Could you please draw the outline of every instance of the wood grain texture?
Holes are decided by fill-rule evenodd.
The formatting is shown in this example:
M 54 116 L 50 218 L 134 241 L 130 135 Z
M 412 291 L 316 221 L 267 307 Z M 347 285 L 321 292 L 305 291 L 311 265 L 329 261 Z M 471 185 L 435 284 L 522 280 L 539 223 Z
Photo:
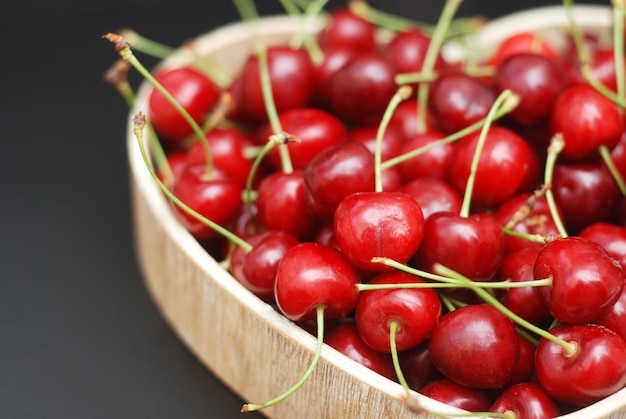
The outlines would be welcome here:
M 311 362 L 315 349 L 315 338 L 295 325 L 252 294 L 220 267 L 177 221 L 164 197 L 150 176 L 142 160 L 129 121 L 128 152 L 131 172 L 130 186 L 132 201 L 136 253 L 149 292 L 165 318 L 188 348 L 235 393 L 253 403 L 261 403 L 278 395 L 298 381 Z M 404 392 L 401 386 L 356 363 L 325 345 L 320 363 L 308 382 L 292 396 L 263 412 L 267 417 L 284 418 L 432 418 L 429 414 L 412 412 L 402 399 Z M 257 31 L 269 42 L 282 42 L 298 28 L 292 19 L 284 17 L 264 18 L 253 30 L 240 24 L 229 25 L 199 38 L 196 42 L 197 52 L 225 63 L 236 72 L 251 49 L 250 36 Z M 626 389 L 590 407 L 562 417 L 572 419 L 605 418 L 620 418 L 626 416 Z M 460 412 L 412 392 L 412 398 L 424 407 L 447 412 Z M 137 105 L 130 118 L 139 110 L 146 112 L 148 86 L 144 85 L 139 92 Z M 188 52 L 181 51 L 165 64 L 174 66 L 191 59 Z M 580 16 L 598 18 L 607 10 L 595 8 Z M 542 16 L 551 13 L 562 17 L 560 7 L 542 10 Z M 519 16 L 514 22 L 530 22 L 523 16 Z M 511 30 L 512 21 L 506 21 L 506 29 Z

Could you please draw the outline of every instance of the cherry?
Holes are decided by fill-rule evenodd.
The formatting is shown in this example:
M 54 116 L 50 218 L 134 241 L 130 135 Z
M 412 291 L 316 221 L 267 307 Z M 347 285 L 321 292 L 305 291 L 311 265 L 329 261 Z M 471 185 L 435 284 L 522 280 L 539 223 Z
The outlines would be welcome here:
M 621 266 L 623 272 L 626 272 L 626 228 L 608 223 L 600 222 L 588 226 L 579 233 L 579 236 L 590 240 L 604 247 L 607 251 Z
M 440 75 L 432 84 L 429 96 L 428 108 L 436 126 L 445 134 L 450 134 L 458 131 L 486 117 L 497 96 L 492 90 L 477 79 L 464 73 L 453 72 Z
M 248 289 L 263 300 L 270 302 L 274 301 L 274 286 L 277 267 L 287 250 L 299 243 L 298 239 L 284 231 L 267 230 L 253 235 L 247 238 L 247 242 L 253 247 L 248 251 L 241 246 L 236 247 L 231 256 L 230 269 L 232 275 Z
M 556 100 L 551 117 L 551 128 L 553 133 L 562 133 L 565 140 L 565 146 L 561 153 L 563 157 L 572 160 L 587 160 L 599 157 L 598 147 L 605 146 L 610 149 L 616 146 L 619 142 L 624 129 L 623 120 L 615 104 L 598 92 L 593 87 L 586 85 L 574 85 L 563 90 Z
M 462 205 L 462 199 L 458 192 L 447 182 L 441 179 L 433 177 L 420 177 L 403 184 L 397 191 L 407 194 L 414 198 L 421 207 L 424 219 L 428 219 L 432 214 L 439 212 L 447 212 L 458 213 Z
M 463 218 L 456 213 L 442 212 L 431 214 L 425 222 L 423 241 L 415 257 L 416 264 L 420 269 L 431 272 L 435 263 L 441 264 L 471 279 L 478 281 L 486 281 L 494 278 L 504 255 L 504 240 L 502 228 L 497 220 L 492 215 L 485 213 L 478 213 Z
M 504 39 L 496 48 L 489 60 L 489 64 L 496 67 L 509 56 L 521 53 L 531 53 L 541 55 L 552 61 L 557 61 L 559 57 L 554 48 L 539 34 L 535 32 L 519 32 Z
M 391 356 L 374 350 L 364 342 L 357 330 L 356 325 L 352 322 L 346 322 L 335 326 L 325 335 L 325 343 L 326 343 L 351 359 L 385 377 L 395 381 L 396 375 L 393 365 Z
M 539 342 L 536 351 L 536 376 L 542 388 L 554 399 L 558 401 L 578 406 L 588 405 L 620 390 L 626 385 L 626 342 L 614 332 L 604 327 L 590 324 L 579 324 L 558 326 L 550 330 L 551 334 L 571 344 L 575 348 L 572 353 L 565 351 L 562 346 L 543 338 Z
M 535 419 L 540 419 L 551 418 L 559 416 L 560 412 L 555 402 L 540 386 L 530 383 L 519 383 L 507 389 L 496 399 L 488 410 L 497 413 L 512 413 L 514 418 Z
M 591 321 L 606 312 L 618 299 L 624 284 L 624 276 L 620 266 L 603 247 L 587 239 L 575 236 L 570 236 L 555 240 L 549 243 L 541 250 L 537 256 L 534 268 L 534 279 L 540 279 L 552 277 L 552 286 L 546 287 L 539 287 L 538 290 L 551 313 L 558 320 L 563 323 L 577 324 Z
M 356 55 L 334 73 L 328 81 L 328 99 L 332 110 L 341 117 L 352 123 L 378 123 L 389 102 L 397 89 L 394 78 L 394 72 L 390 64 L 383 58 L 381 54 L 373 51 L 368 51 Z
M 400 154 L 404 140 L 403 135 L 398 128 L 392 126 L 388 126 L 383 135 L 381 146 L 381 157 L 382 161 L 390 159 Z M 377 142 L 378 125 L 359 125 L 357 126 L 352 126 L 347 133 L 346 140 L 360 142 L 373 154 L 376 150 Z
M 420 393 L 428 397 L 448 405 L 471 412 L 486 412 L 492 404 L 490 400 L 484 391 L 457 383 L 448 379 L 442 378 L 430 382 L 426 384 L 420 389 Z
M 391 269 L 382 264 L 372 262 L 372 257 L 387 257 L 402 263 L 406 262 L 414 255 L 421 243 L 424 231 L 424 219 L 421 209 L 415 200 L 406 194 L 397 192 L 362 192 L 347 196 L 337 207 L 334 218 L 335 239 L 339 247 L 348 260 L 360 269 L 372 271 L 383 271 Z
M 304 172 L 304 180 L 307 191 L 310 197 L 307 201 L 310 210 L 322 219 L 331 220 L 338 205 L 345 197 L 353 193 L 374 191 L 374 156 L 361 142 L 348 141 L 327 149 L 313 159 Z
M 427 51 L 431 41 L 429 36 L 421 30 L 417 28 L 412 28 L 396 33 L 385 48 L 383 52 L 385 56 L 390 62 L 396 73 L 416 73 L 421 71 Z M 444 68 L 446 64 L 441 54 L 439 52 L 433 70 L 438 71 Z
M 437 294 L 432 288 L 393 288 L 362 291 L 355 310 L 355 320 L 359 334 L 367 345 L 380 352 L 391 352 L 390 339 L 390 328 L 392 322 L 396 322 L 398 326 L 395 337 L 397 351 L 402 351 L 418 345 L 427 338 L 441 314 L 441 303 Z M 380 274 L 368 282 L 369 285 L 382 284 L 404 284 L 423 283 L 423 281 L 410 274 L 399 271 L 393 271 Z
M 306 204 L 306 188 L 304 182 L 304 174 L 300 171 L 286 173 L 278 171 L 270 174 L 262 179 L 259 185 L 256 202 L 258 209 L 258 221 L 268 229 L 285 231 L 295 236 L 302 241 L 312 238 L 319 223 L 317 218 L 308 212 Z
M 391 118 L 389 125 L 390 128 L 395 128 L 406 138 L 410 138 L 419 133 L 417 121 L 417 117 L 419 105 L 416 100 L 405 100 L 398 105 Z M 427 111 L 426 125 L 425 128 L 426 132 L 430 131 L 434 129 L 433 122 L 431 116 Z
M 328 100 L 328 81 L 337 70 L 345 65 L 352 58 L 360 52 L 349 47 L 341 47 L 333 45 L 327 47 L 324 51 L 324 58 L 322 62 L 314 67 L 315 90 L 312 102 L 315 105 L 325 109 L 330 109 L 330 104 Z
M 505 385 L 504 388 L 508 388 L 516 384 L 527 382 L 532 379 L 534 373 L 536 344 L 532 342 L 524 335 L 518 332 L 519 344 L 519 358 L 514 370 L 509 380 Z
M 571 234 L 576 234 L 590 224 L 598 222 L 605 222 L 610 220 L 614 210 L 619 203 L 620 191 L 610 173 L 603 162 L 583 163 L 569 163 L 561 162 L 556 165 L 552 184 L 552 190 L 557 204 L 562 213 L 564 223 Z
M 626 286 L 624 286 L 616 302 L 604 313 L 595 319 L 593 323 L 606 327 L 612 330 L 625 340 L 626 340 Z
M 565 87 L 563 76 L 559 68 L 555 62 L 539 54 L 523 53 L 510 56 L 500 63 L 492 80 L 493 89 L 498 94 L 507 89 L 511 90 L 520 97 L 520 103 L 510 114 L 510 118 L 523 125 L 531 125 L 540 124 L 548 120 L 552 112 L 553 105 L 561 92 Z
M 222 226 L 227 227 L 234 221 L 242 204 L 242 188 L 239 183 L 226 175 L 222 174 L 217 170 L 213 170 L 213 178 L 206 180 L 206 164 L 197 164 L 195 165 L 187 165 L 181 172 L 177 178 L 172 193 L 181 201 L 193 210 L 217 224 Z M 216 231 L 202 222 L 183 211 L 178 206 L 174 206 L 175 210 L 179 215 L 179 219 L 185 228 L 195 237 L 200 240 L 210 239 L 219 235 Z
M 528 184 L 537 180 L 539 170 L 538 159 L 529 145 L 513 131 L 499 126 L 492 126 L 489 130 L 480 156 L 472 198 L 474 204 L 485 206 L 494 206 L 502 203 L 516 194 L 521 192 Z M 455 145 L 455 151 L 450 166 L 449 176 L 450 182 L 461 193 L 465 190 L 479 138 L 481 133 L 476 131 L 458 141 Z M 507 179 L 503 183 L 502 179 Z M 534 184 L 530 186 L 534 188 Z
M 429 340 L 431 359 L 436 368 L 449 379 L 460 384 L 479 389 L 496 389 L 501 387 L 509 381 L 515 369 L 519 356 L 519 341 L 517 332 L 512 321 L 490 304 L 475 304 L 461 307 L 442 316 L 437 324 L 433 329 Z
M 154 77 L 186 111 L 199 125 L 219 100 L 220 88 L 208 77 L 192 67 L 182 67 L 173 69 L 160 71 Z M 179 146 L 182 141 L 193 133 L 193 129 L 181 114 L 162 93 L 155 89 L 149 96 L 149 111 L 148 116 L 152 125 L 160 139 L 170 144 Z
M 428 338 L 426 340 L 414 347 L 399 353 L 399 363 L 405 379 L 410 388 L 418 392 L 426 383 L 435 379 L 441 378 L 441 375 L 432 363 L 430 359 Z
M 278 266 L 275 282 L 275 296 L 278 307 L 285 316 L 293 321 L 301 321 L 315 317 L 315 307 L 324 305 L 324 318 L 341 318 L 353 311 L 359 297 L 359 293 L 356 286 L 359 281 L 358 274 L 349 262 L 334 248 L 311 242 L 303 242 L 292 247 L 286 252 Z
M 341 121 L 334 115 L 324 110 L 312 107 L 303 107 L 287 110 L 279 115 L 279 123 L 284 131 L 298 138 L 299 142 L 286 144 L 294 170 L 304 170 L 314 157 L 324 150 L 346 140 L 346 131 Z M 268 155 L 269 160 L 275 168 L 280 168 L 282 163 L 278 150 L 274 148 Z M 260 139 L 268 139 L 273 132 L 270 123 L 260 127 L 259 134 Z
M 415 157 L 406 160 L 399 164 L 399 168 L 405 181 L 408 181 L 420 177 L 434 177 L 442 179 L 447 179 L 455 150 L 455 143 L 444 143 L 431 148 Z M 431 130 L 421 134 L 417 134 L 407 138 L 404 142 L 399 153 L 400 155 L 428 146 L 445 138 L 445 135 L 435 130 Z
M 280 113 L 289 109 L 303 107 L 309 104 L 312 98 L 314 90 L 314 68 L 307 51 L 300 49 L 294 49 L 287 46 L 279 45 L 268 47 L 266 52 L 271 91 L 276 110 Z M 259 57 L 255 55 L 249 55 L 239 76 L 241 79 L 240 84 L 234 91 L 236 105 L 241 108 L 239 112 L 249 120 L 259 122 L 268 120 L 261 84 Z
M 346 8 L 336 8 L 329 13 L 328 21 L 318 35 L 318 41 L 320 46 L 324 49 L 335 48 L 339 47 L 352 49 L 358 51 L 375 49 L 376 41 L 375 37 L 376 27 L 371 23 L 356 15 Z

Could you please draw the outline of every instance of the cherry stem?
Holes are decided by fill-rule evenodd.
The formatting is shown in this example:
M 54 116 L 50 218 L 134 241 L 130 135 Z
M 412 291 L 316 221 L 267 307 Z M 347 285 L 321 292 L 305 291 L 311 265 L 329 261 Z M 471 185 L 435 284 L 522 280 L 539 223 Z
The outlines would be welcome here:
M 142 112 L 138 112 L 133 119 L 134 127 L 134 134 L 137 140 L 143 160 L 150 174 L 166 197 L 174 203 L 178 207 L 187 214 L 211 228 L 236 245 L 242 247 L 245 251 L 249 251 L 253 248 L 251 245 L 230 231 L 200 214 L 188 206 L 174 195 L 162 181 L 157 176 L 151 164 L 147 153 L 145 149 L 143 134 L 143 130 L 147 122 L 145 117 Z
M 282 401 L 291 395 L 296 391 L 309 379 L 316 367 L 320 359 L 324 341 L 323 342 L 324 332 L 324 314 L 325 306 L 323 305 L 316 306 L 317 330 L 317 345 L 314 357 L 309 367 L 305 373 L 297 383 L 285 392 L 277 397 L 262 404 L 244 404 L 240 412 L 257 411 L 274 405 Z
M 475 131 L 482 128 L 486 121 L 486 117 L 460 130 L 441 139 L 421 147 L 402 154 L 393 158 L 389 159 L 382 163 L 381 169 L 385 169 L 394 166 L 426 152 L 434 148 L 445 144 L 454 142 Z M 510 100 L 505 101 L 502 105 L 496 112 L 493 119 L 496 120 L 511 112 L 517 105 L 519 101 L 515 100 L 511 96 Z
M 206 157 L 206 170 L 205 179 L 211 179 L 213 171 L 213 160 L 209 145 L 204 133 L 201 128 L 177 100 L 168 92 L 140 62 L 133 53 L 128 42 L 123 38 L 116 34 L 109 33 L 102 37 L 115 44 L 116 50 L 124 60 L 128 61 L 141 75 L 153 85 L 180 114 L 192 128 L 194 133 L 202 143 Z
M 503 233 L 510 236 L 524 239 L 530 241 L 534 243 L 544 244 L 544 245 L 554 240 L 558 237 L 554 235 L 547 235 L 524 233 L 520 232 L 504 227 L 503 229 Z
M 576 352 L 576 346 L 559 338 L 524 319 L 509 309 L 490 293 L 480 287 L 472 285 L 474 282 L 457 272 L 440 264 L 434 264 L 433 269 L 441 275 L 456 279 L 461 282 L 465 282 L 479 297 L 508 317 L 514 322 L 535 334 L 541 337 L 549 340 L 561 346 L 566 354 L 570 355 Z
M 473 190 L 479 163 L 483 148 L 486 141 L 487 135 L 495 116 L 497 109 L 499 108 L 511 98 L 517 102 L 519 101 L 519 97 L 510 90 L 506 89 L 496 98 L 486 117 L 478 139 L 476 144 L 476 148 L 473 157 L 470 168 L 470 172 L 467 181 L 460 213 L 460 217 L 468 217 L 470 212 Z
M 407 85 L 398 88 L 392 97 L 383 115 L 381 122 L 378 127 L 376 137 L 376 144 L 374 156 L 375 166 L 375 192 L 381 192 L 383 188 L 382 183 L 382 144 L 386 130 L 393 115 L 398 105 L 403 101 L 409 98 L 412 92 L 412 88 Z
M 131 66 L 127 61 L 120 59 L 104 74 L 105 81 L 113 85 L 123 98 L 130 109 L 134 108 L 136 99 L 135 94 L 127 79 L 127 73 Z M 149 139 L 150 143 L 150 148 L 153 159 L 156 166 L 160 171 L 167 185 L 171 186 L 174 181 L 174 176 L 168 161 L 167 156 L 151 124 L 147 124 L 150 131 Z
M 175 48 L 169 46 L 144 37 L 132 29 L 128 28 L 120 30 L 120 35 L 127 40 L 133 47 L 133 49 L 155 58 L 163 59 L 175 52 Z
M 562 133 L 557 133 L 552 138 L 548 147 L 546 163 L 545 162 L 544 183 L 548 188 L 545 194 L 550 213 L 552 217 L 560 237 L 564 238 L 568 236 L 567 232 L 560 216 L 554 196 L 554 195 L 551 189 L 554 170 L 558 156 L 564 147 L 565 143 Z
M 620 172 L 615 165 L 610 150 L 604 145 L 599 147 L 599 152 L 604 162 L 616 183 L 619 189 L 623 196 L 626 196 L 626 182 Z
M 256 156 L 246 181 L 246 186 L 244 194 L 244 200 L 246 203 L 249 218 L 253 224 L 253 227 L 257 230 L 256 218 L 253 213 L 252 206 L 254 200 L 253 193 L 254 195 L 253 185 L 254 179 L 262 162 L 265 157 L 271 150 L 271 149 L 277 145 L 286 144 L 290 142 L 300 142 L 300 139 L 292 135 L 282 133 L 278 135 L 272 135 L 267 142 Z
M 452 288 L 456 287 L 471 288 L 476 287 L 492 289 L 499 289 L 522 288 L 536 286 L 552 286 L 552 277 L 538 280 L 514 282 L 507 281 L 493 282 L 481 282 L 471 281 L 471 285 L 468 285 L 466 281 L 459 280 L 454 277 L 439 275 L 413 268 L 389 258 L 383 257 L 373 257 L 371 263 L 380 263 L 421 278 L 437 281 L 437 283 L 413 283 L 391 284 L 379 284 L 361 283 L 357 284 L 357 290 L 365 291 L 404 288 L 408 289 L 423 288 Z
M 540 188 L 536 189 L 533 193 L 518 209 L 504 227 L 506 229 L 510 229 L 514 228 L 517 224 L 523 220 L 527 219 L 531 212 L 535 204 L 540 198 L 544 197 L 548 187 L 544 184 Z
M 463 0 L 446 0 L 442 11 L 434 30 L 427 50 L 424 59 L 421 70 L 427 75 L 434 70 L 438 55 L 444 42 L 446 33 L 455 14 Z M 430 88 L 430 83 L 421 83 L 418 88 L 417 133 L 423 133 L 427 131 L 427 115 L 428 99 Z
M 314 0 L 309 3 L 304 12 L 301 28 L 292 38 L 290 42 L 290 47 L 295 49 L 305 46 L 311 58 L 312 62 L 316 65 L 320 65 L 324 59 L 324 53 L 320 48 L 315 37 L 310 30 L 311 26 L 324 9 L 324 7 L 329 0 Z M 293 12 L 297 12 L 296 8 L 289 8 L 288 11 L 292 16 L 298 17 L 301 13 L 291 13 Z M 280 0 L 284 4 L 289 2 L 285 0 Z
M 435 71 L 431 71 L 427 73 L 419 70 L 418 72 L 402 73 L 397 74 L 394 78 L 395 83 L 399 85 L 426 82 L 431 82 L 435 80 L 439 77 L 439 73 Z M 495 73 L 495 67 L 486 65 L 479 66 L 470 66 L 464 68 L 464 72 L 474 77 L 484 77 L 493 76 Z
M 391 351 L 392 361 L 394 368 L 398 381 L 406 391 L 407 397 L 410 395 L 410 388 L 405 378 L 400 365 L 396 341 L 396 337 L 397 331 L 401 329 L 400 323 L 396 320 L 389 321 L 389 324 L 390 347 Z

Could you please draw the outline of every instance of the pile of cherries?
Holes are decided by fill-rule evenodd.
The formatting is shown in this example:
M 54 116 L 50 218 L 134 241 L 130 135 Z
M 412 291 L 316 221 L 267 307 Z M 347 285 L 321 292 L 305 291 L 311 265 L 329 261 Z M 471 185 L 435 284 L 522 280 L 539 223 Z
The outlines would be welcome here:
M 227 85 L 219 85 L 198 65 L 157 70 L 153 77 L 185 111 L 178 110 L 161 90 L 153 89 L 145 115 L 161 142 L 168 164 L 157 165 L 157 175 L 183 225 L 216 258 L 224 261 L 235 278 L 290 319 L 316 334 L 327 327 L 323 341 L 361 364 L 424 395 L 470 412 L 508 413 L 513 418 L 554 417 L 591 404 L 626 386 L 626 200 L 623 188 L 626 171 L 624 54 L 599 33 L 561 27 L 562 44 L 558 47 L 541 33 L 523 32 L 505 39 L 485 58 L 452 63 L 434 46 L 436 34 L 417 26 L 391 32 L 381 39 L 378 24 L 348 7 L 327 11 L 326 23 L 315 37 L 317 49 L 304 48 L 310 43 L 272 45 L 251 52 L 243 67 Z

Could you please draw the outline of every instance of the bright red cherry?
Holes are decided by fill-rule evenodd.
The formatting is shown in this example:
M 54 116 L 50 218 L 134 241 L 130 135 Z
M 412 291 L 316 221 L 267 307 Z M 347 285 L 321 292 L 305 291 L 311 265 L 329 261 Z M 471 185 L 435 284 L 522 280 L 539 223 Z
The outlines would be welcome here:
M 356 15 L 346 8 L 336 8 L 330 12 L 328 21 L 317 37 L 320 45 L 323 49 L 335 48 L 339 47 L 343 48 L 347 48 L 359 51 L 366 50 L 372 50 L 376 45 L 375 33 L 377 28 L 371 23 Z
M 488 410 L 491 403 L 488 397 L 484 391 L 466 386 L 444 378 L 442 378 L 427 383 L 420 389 L 420 393 L 428 397 L 450 406 L 465 410 L 471 412 L 484 412 Z
M 599 222 L 590 225 L 580 232 L 579 236 L 590 240 L 597 243 L 606 249 L 609 254 L 619 263 L 622 268 L 622 271 L 626 273 L 626 227 L 624 227 L 608 223 Z
M 515 418 L 534 419 L 540 419 L 553 418 L 559 416 L 560 412 L 556 403 L 540 386 L 530 383 L 519 383 L 505 390 L 494 402 L 488 411 L 499 413 L 512 413 Z

